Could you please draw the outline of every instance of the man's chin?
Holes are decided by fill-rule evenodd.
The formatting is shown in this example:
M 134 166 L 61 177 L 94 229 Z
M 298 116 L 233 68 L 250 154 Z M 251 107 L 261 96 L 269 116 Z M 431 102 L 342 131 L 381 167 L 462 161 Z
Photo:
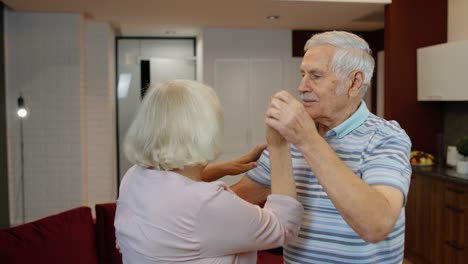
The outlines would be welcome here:
M 319 113 L 317 109 L 314 109 L 310 107 L 305 107 L 305 109 L 309 116 L 313 119 L 314 119 L 319 116 Z

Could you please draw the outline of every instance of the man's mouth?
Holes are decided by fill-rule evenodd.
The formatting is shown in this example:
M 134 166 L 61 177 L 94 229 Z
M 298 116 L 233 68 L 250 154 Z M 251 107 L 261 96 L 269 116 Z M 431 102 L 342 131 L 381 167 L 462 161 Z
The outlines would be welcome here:
M 318 102 L 320 101 L 318 97 L 313 94 L 309 92 L 305 92 L 300 94 L 300 99 L 305 103 L 309 103 Z

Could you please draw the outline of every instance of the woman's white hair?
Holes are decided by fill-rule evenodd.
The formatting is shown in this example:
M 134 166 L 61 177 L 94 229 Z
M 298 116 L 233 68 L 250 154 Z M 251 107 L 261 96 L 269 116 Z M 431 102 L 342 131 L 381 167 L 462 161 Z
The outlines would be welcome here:
M 199 82 L 187 80 L 173 80 L 163 82 L 155 86 L 150 86 L 130 127 L 125 139 L 125 152 L 129 161 L 140 166 L 166 170 L 181 169 L 187 166 L 205 165 L 214 160 L 220 155 L 222 147 L 223 121 L 223 112 L 220 102 L 213 89 Z
M 337 92 L 340 96 L 344 91 L 344 82 L 346 79 L 353 71 L 358 70 L 362 71 L 364 76 L 363 84 L 361 88 L 361 97 L 363 97 L 370 85 L 375 63 L 369 46 L 365 40 L 354 34 L 343 31 L 331 31 L 313 35 L 306 43 L 304 49 L 306 51 L 313 47 L 321 45 L 329 45 L 333 46 L 337 49 L 332 60 L 331 68 L 341 80 L 341 84 Z

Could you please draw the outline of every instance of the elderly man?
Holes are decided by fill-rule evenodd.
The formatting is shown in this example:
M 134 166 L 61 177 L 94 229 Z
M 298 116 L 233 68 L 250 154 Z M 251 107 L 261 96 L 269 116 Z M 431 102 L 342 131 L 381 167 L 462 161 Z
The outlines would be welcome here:
M 404 206 L 409 187 L 411 168 L 409 161 L 411 142 L 404 130 L 394 121 L 387 121 L 370 113 L 362 98 L 370 84 L 375 64 L 368 45 L 362 38 L 350 33 L 334 31 L 315 35 L 306 43 L 301 68 L 302 80 L 298 89 L 301 101 L 297 100 L 287 92 L 281 91 L 273 96 L 266 115 L 266 123 L 275 129 L 292 145 L 291 151 L 298 198 L 305 210 L 299 237 L 283 248 L 285 263 L 399 263 L 403 260 L 405 223 Z M 258 167 L 250 171 L 232 189 L 240 196 L 249 202 L 256 203 L 263 201 L 270 192 L 270 165 L 266 149 L 258 161 Z

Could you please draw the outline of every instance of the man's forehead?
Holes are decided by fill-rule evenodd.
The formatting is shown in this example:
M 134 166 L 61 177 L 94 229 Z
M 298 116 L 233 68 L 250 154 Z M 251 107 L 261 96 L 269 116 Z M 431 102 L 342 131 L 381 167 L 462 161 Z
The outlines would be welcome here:
M 319 45 L 310 48 L 306 51 L 304 55 L 304 59 L 307 57 L 321 58 L 325 58 L 327 59 L 332 58 L 335 53 L 336 49 L 337 48 L 331 45 Z
M 301 65 L 301 70 L 327 70 L 330 64 L 334 54 L 335 50 L 334 46 L 328 46 L 321 45 L 323 46 L 318 46 L 310 48 L 305 54 L 302 60 Z

